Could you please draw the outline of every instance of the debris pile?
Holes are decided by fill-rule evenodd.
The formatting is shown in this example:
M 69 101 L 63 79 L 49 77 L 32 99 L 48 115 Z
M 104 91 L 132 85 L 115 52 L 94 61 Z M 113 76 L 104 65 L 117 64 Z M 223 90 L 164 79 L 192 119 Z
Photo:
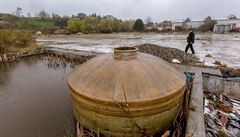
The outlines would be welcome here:
M 209 137 L 239 137 L 240 135 L 240 101 L 233 99 L 229 98 L 223 94 L 216 93 L 212 93 L 205 91 L 207 92 L 204 92 L 205 97 L 204 98 L 205 104 L 204 115 L 206 131 L 206 136 Z
M 144 44 L 142 45 L 134 46 L 138 48 L 138 51 L 145 53 L 151 54 L 155 56 L 159 57 L 165 60 L 166 61 L 171 63 L 173 60 L 174 59 L 178 60 L 182 64 L 199 64 L 200 62 L 198 58 L 194 55 L 187 53 L 179 49 L 175 48 L 163 47 L 158 45 L 150 44 Z
M 235 69 L 227 67 L 220 67 L 220 69 L 221 73 L 224 78 L 229 78 L 240 77 L 240 69 Z

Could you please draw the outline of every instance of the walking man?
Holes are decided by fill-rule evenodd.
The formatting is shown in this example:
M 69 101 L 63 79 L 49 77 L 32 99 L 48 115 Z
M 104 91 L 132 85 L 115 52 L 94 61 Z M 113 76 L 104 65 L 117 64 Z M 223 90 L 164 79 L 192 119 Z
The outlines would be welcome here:
M 188 44 L 187 45 L 185 49 L 186 54 L 189 48 L 190 48 L 192 52 L 192 54 L 195 54 L 195 52 L 193 48 L 193 44 L 195 39 L 195 35 L 193 31 L 191 30 L 193 29 L 188 30 L 190 31 L 188 36 L 187 39 Z

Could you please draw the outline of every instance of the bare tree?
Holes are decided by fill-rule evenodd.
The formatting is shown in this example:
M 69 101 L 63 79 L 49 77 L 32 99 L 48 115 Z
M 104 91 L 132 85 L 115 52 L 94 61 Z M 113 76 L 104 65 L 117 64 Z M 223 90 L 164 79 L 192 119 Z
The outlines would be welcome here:
M 52 14 L 52 19 L 55 20 L 60 18 L 62 17 L 57 14 L 53 13 Z
M 40 11 L 38 15 L 40 17 L 43 19 L 44 18 L 49 18 L 50 16 L 49 12 L 48 14 L 44 9 Z
M 145 20 L 145 24 L 151 23 L 152 21 L 152 20 L 151 16 L 148 16 Z
M 31 13 L 29 11 L 27 14 L 27 17 L 31 17 Z
M 21 16 L 23 12 L 22 13 L 22 8 L 21 7 L 17 7 L 15 13 L 15 15 L 20 17 Z
M 213 20 L 212 19 L 212 17 L 210 16 L 208 16 L 204 18 L 205 23 L 207 21 Z

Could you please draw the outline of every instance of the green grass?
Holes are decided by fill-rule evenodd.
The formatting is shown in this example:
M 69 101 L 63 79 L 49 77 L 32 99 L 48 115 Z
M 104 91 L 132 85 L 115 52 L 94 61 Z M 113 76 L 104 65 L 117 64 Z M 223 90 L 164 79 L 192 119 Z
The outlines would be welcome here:
M 48 19 L 32 18 L 19 18 L 15 20 L 15 22 L 18 27 L 23 29 L 24 28 L 32 29 L 36 28 L 41 29 L 49 29 L 54 28 L 54 23 L 53 21 Z
M 0 21 L 6 21 L 14 25 L 15 28 L 22 29 L 40 30 L 45 29 L 53 29 L 57 27 L 54 25 L 54 21 L 51 19 L 44 19 L 37 17 L 18 17 L 8 14 L 6 14 L 0 13 Z

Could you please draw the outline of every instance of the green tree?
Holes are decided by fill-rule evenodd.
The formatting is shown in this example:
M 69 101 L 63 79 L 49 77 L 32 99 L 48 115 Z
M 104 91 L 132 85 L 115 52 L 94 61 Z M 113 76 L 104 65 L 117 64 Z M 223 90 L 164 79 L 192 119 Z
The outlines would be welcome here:
M 113 31 L 114 32 L 120 32 L 121 30 L 121 21 L 119 20 L 113 20 L 113 29 L 112 27 Z
M 141 19 L 137 19 L 133 27 L 134 31 L 138 31 L 139 32 L 144 30 L 144 24 L 142 20 Z
M 69 21 L 69 17 L 68 16 L 65 16 L 56 18 L 53 19 L 55 26 L 60 26 L 58 27 L 63 28 L 67 26 L 68 25 L 67 22 Z
M 114 25 L 113 20 L 105 19 L 101 19 L 99 25 L 98 23 L 98 28 L 99 32 L 104 33 L 112 33 L 113 31 L 113 27 Z
M 96 17 L 90 16 L 86 16 L 83 21 L 85 26 L 85 31 L 88 32 L 96 32 L 96 28 L 98 24 L 98 21 Z
M 86 14 L 84 13 L 78 13 L 77 16 L 79 18 L 82 20 L 86 17 Z
M 68 30 L 73 33 L 83 32 L 84 30 L 84 23 L 78 18 L 72 18 L 74 19 L 70 19 L 67 23 L 68 24 L 67 27 Z
M 129 32 L 133 31 L 133 28 L 135 21 L 131 20 L 128 20 L 121 22 L 121 32 Z

